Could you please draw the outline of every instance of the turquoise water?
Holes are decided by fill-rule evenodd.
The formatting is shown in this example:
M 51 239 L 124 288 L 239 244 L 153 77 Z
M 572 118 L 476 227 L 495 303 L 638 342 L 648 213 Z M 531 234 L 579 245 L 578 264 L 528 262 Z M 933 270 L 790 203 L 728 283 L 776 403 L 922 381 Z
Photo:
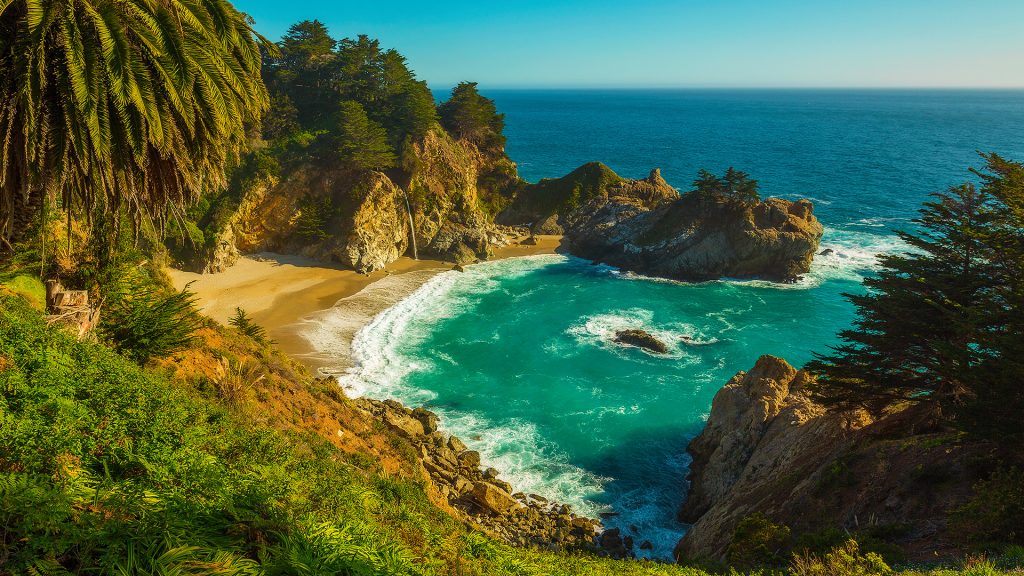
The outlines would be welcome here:
M 732 164 L 762 180 L 764 195 L 813 198 L 827 232 L 822 245 L 836 254 L 817 258 L 811 273 L 794 286 L 724 281 L 692 285 L 641 278 L 567 256 L 543 256 L 486 263 L 438 276 L 360 331 L 352 347 L 358 365 L 340 380 L 351 392 L 427 406 L 441 414 L 444 427 L 462 437 L 519 489 L 564 501 L 589 514 L 610 513 L 606 525 L 638 528 L 637 542 L 652 540 L 655 556 L 666 557 L 685 529 L 673 516 L 685 492 L 686 443 L 702 428 L 715 393 L 735 372 L 750 368 L 760 354 L 775 354 L 798 366 L 835 341 L 835 333 L 850 324 L 853 310 L 840 294 L 860 290 L 859 281 L 874 268 L 874 254 L 901 248 L 891 229 L 905 226 L 927 194 L 964 179 L 977 147 L 1024 159 L 1024 94 L 1017 92 L 694 92 L 497 92 L 490 94 L 507 115 L 508 150 L 527 178 L 561 175 L 587 160 L 601 159 L 625 176 L 638 177 L 659 165 L 670 183 L 684 187 L 699 167 L 721 170 Z M 627 326 L 647 329 L 671 344 L 671 354 L 661 357 L 610 343 L 610 335 Z

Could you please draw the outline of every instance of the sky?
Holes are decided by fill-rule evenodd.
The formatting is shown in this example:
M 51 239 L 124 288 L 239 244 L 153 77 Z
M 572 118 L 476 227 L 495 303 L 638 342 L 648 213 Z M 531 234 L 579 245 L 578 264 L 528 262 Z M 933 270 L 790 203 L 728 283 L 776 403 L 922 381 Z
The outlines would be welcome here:
M 254 17 L 257 31 L 276 41 L 292 23 L 306 19 L 321 19 L 336 38 L 368 34 L 405 55 L 418 76 L 437 89 L 466 80 L 478 81 L 482 87 L 966 87 L 1024 87 L 1024 0 L 626 0 L 426 1 L 395 0 L 354 2 L 342 0 L 234 0 L 236 7 Z

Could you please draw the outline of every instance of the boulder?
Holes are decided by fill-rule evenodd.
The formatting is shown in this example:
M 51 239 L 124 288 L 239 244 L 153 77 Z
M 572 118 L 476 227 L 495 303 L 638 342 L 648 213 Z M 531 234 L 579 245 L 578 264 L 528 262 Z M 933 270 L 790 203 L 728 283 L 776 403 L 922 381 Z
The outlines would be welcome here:
M 459 438 L 455 436 L 451 436 L 448 440 L 448 447 L 457 454 L 466 451 L 467 447 Z
M 421 422 L 422 425 L 426 434 L 431 434 L 437 431 L 439 422 L 438 416 L 432 412 L 421 407 L 413 410 L 412 412 L 412 416 Z
M 479 468 L 481 461 L 479 452 L 468 450 L 458 455 L 458 460 L 460 465 L 466 468 L 475 469 Z
M 500 480 L 496 478 L 491 478 L 486 481 L 502 489 L 503 491 L 511 493 L 513 489 L 512 485 L 507 482 Z
M 629 329 L 617 331 L 613 340 L 614 342 L 641 348 L 657 354 L 664 354 L 668 352 L 668 348 L 665 344 L 649 333 L 640 329 Z
M 474 483 L 472 490 L 472 495 L 475 501 L 488 512 L 499 515 L 505 515 L 521 506 L 506 492 L 490 483 L 481 481 Z
M 383 420 L 386 425 L 397 432 L 407 437 L 416 437 L 424 435 L 425 431 L 422 423 L 417 419 L 402 412 L 391 410 L 385 410 L 383 414 Z

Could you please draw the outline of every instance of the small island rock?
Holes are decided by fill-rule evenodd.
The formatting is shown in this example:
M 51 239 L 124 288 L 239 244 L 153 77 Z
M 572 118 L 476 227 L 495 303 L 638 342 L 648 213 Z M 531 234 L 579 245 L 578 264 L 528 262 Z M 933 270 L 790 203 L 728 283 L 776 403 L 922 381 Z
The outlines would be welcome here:
M 643 330 L 637 329 L 618 330 L 613 340 L 614 342 L 641 348 L 657 354 L 664 354 L 668 352 L 668 348 L 665 344 L 649 333 Z

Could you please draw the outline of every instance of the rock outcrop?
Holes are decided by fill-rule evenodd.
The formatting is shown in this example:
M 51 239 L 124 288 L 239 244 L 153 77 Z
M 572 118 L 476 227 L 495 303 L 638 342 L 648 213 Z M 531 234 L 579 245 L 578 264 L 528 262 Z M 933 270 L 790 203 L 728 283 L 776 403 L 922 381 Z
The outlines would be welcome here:
M 354 401 L 355 406 L 378 419 L 412 446 L 426 475 L 449 505 L 462 513 L 469 522 L 514 545 L 530 545 L 568 549 L 593 549 L 597 547 L 601 524 L 594 520 L 574 514 L 568 505 L 551 502 L 539 495 L 514 492 L 512 486 L 499 478 L 499 472 L 491 468 L 482 471 L 480 454 L 469 449 L 458 437 L 445 435 L 438 430 L 438 417 L 422 407 L 412 410 L 393 400 L 382 401 L 360 398 Z
M 813 205 L 807 200 L 792 202 L 772 197 L 752 205 L 721 198 L 707 198 L 695 193 L 681 194 L 667 184 L 656 168 L 646 179 L 630 180 L 621 178 L 604 165 L 595 163 L 586 165 L 559 179 L 547 180 L 525 187 L 498 219 L 504 223 L 529 225 L 535 233 L 563 232 L 568 239 L 567 248 L 572 254 L 643 274 L 687 281 L 703 281 L 726 277 L 792 281 L 808 271 L 824 231 L 813 214 Z
M 637 329 L 629 329 L 617 331 L 613 339 L 614 342 L 644 349 L 657 354 L 664 354 L 668 352 L 668 347 L 654 336 L 646 331 Z
M 471 143 L 454 139 L 438 127 L 409 145 L 399 167 L 387 172 L 353 171 L 308 160 L 283 167 L 278 175 L 264 174 L 240 184 L 239 198 L 216 232 L 211 245 L 191 267 L 206 272 L 218 272 L 234 264 L 240 253 L 267 251 L 300 255 L 312 259 L 335 262 L 364 273 L 379 269 L 407 253 L 412 254 L 414 239 L 418 255 L 463 263 L 487 258 L 492 247 L 507 244 L 513 231 L 493 223 L 493 216 L 484 209 L 500 199 L 496 182 L 511 190 L 519 182 L 514 165 L 504 156 L 496 158 L 484 154 Z
M 892 544 L 902 547 L 910 558 L 935 558 L 949 552 L 946 526 L 948 514 L 967 499 L 980 471 L 971 467 L 985 447 L 961 442 L 956 435 L 930 426 L 922 410 L 914 407 L 873 419 L 863 412 L 834 412 L 813 401 L 806 390 L 813 377 L 772 356 L 762 356 L 751 371 L 738 374 L 716 394 L 705 430 L 690 443 L 691 462 L 688 494 L 678 516 L 692 526 L 675 550 L 678 558 L 723 560 L 739 521 L 756 512 L 791 528 L 795 536 L 829 530 L 852 533 L 889 534 Z

